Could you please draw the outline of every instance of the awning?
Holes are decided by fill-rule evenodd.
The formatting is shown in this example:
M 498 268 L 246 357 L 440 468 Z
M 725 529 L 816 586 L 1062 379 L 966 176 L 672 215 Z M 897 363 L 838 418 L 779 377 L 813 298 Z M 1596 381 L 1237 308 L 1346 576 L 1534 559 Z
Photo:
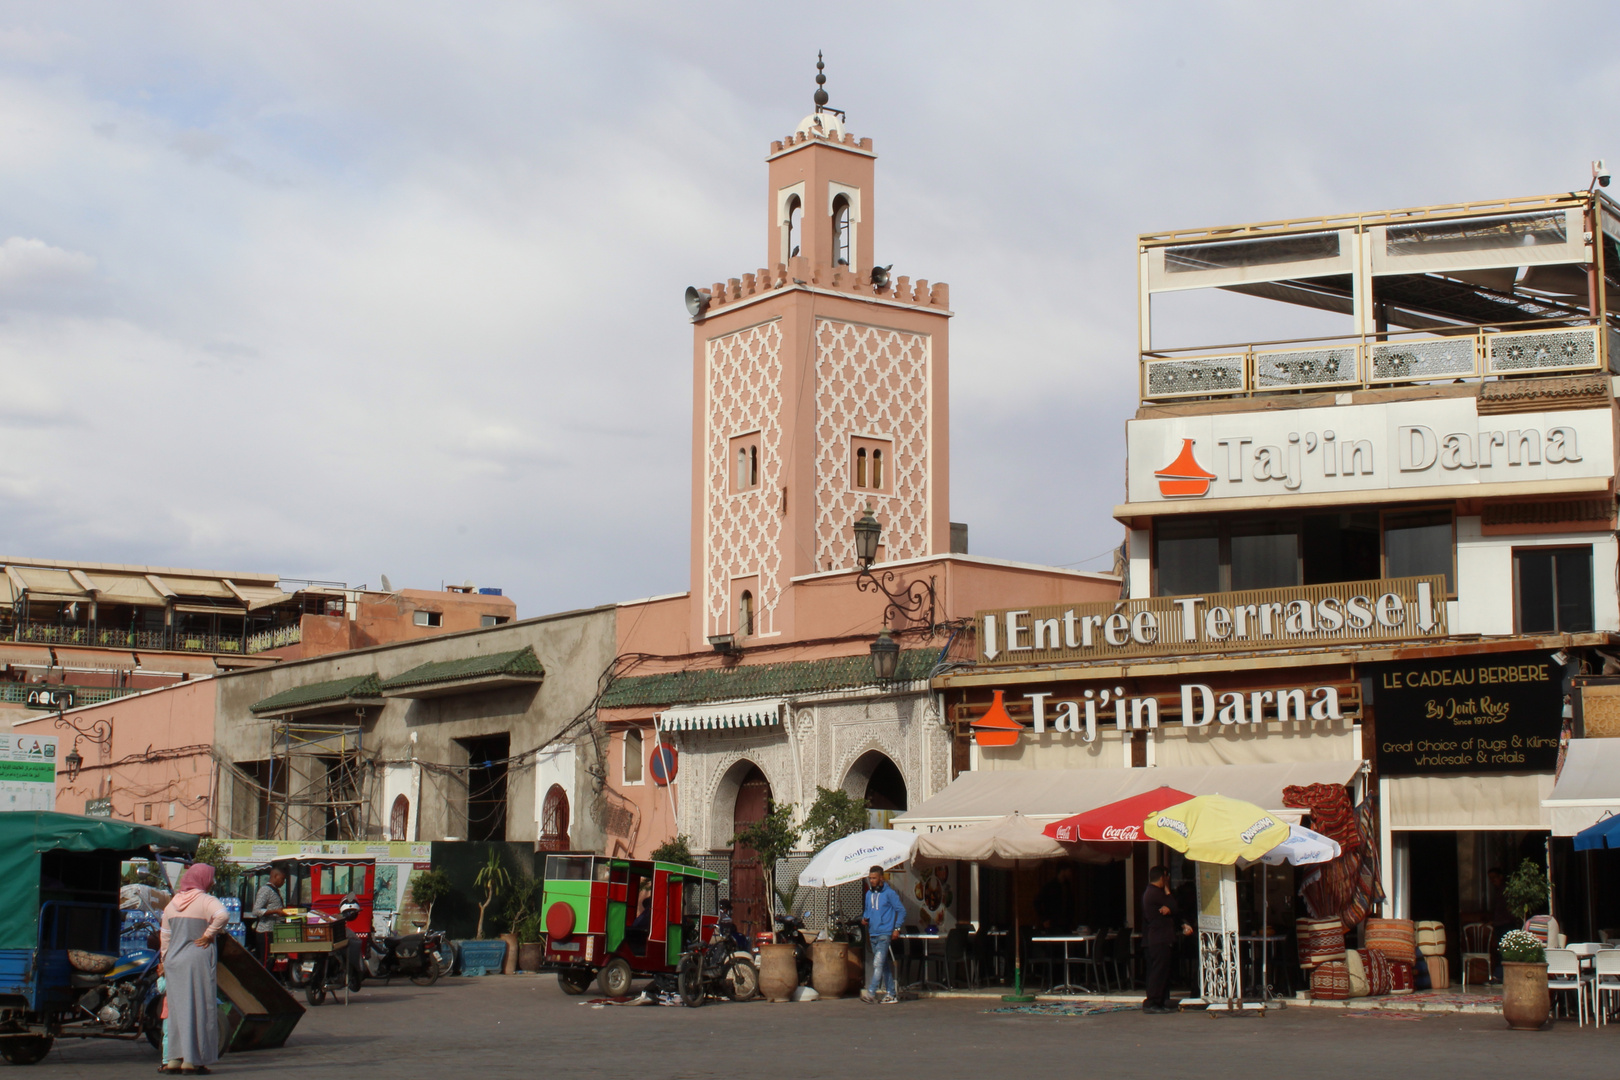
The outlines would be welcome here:
M 656 718 L 659 730 L 670 731 L 774 726 L 780 724 L 785 700 L 780 698 L 699 705 L 670 709 L 658 714 Z
M 1440 776 L 1396 776 L 1385 781 L 1384 826 L 1393 831 L 1463 831 L 1544 830 L 1549 828 L 1549 815 L 1542 805 L 1553 789 L 1553 776 L 1549 773 Z
M 977 771 L 964 773 L 934 797 L 891 821 L 891 828 L 926 832 L 960 827 L 1017 811 L 1042 824 L 1144 793 L 1164 784 L 1196 795 L 1219 794 L 1257 804 L 1290 823 L 1297 823 L 1306 811 L 1282 806 L 1283 788 L 1320 783 L 1347 785 L 1361 769 L 1361 762 L 1341 760 L 1268 764 L 1108 769 Z
M 1620 739 L 1600 738 L 1571 740 L 1563 767 L 1551 792 L 1541 802 L 1541 806 L 1551 811 L 1551 830 L 1554 836 L 1572 836 L 1600 820 L 1620 813 Z

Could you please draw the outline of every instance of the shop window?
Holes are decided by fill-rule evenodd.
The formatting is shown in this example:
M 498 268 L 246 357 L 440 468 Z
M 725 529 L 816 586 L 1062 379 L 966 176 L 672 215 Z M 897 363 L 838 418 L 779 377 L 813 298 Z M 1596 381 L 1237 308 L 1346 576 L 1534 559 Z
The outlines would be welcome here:
M 421 627 L 442 627 L 442 613 L 422 610 L 416 610 L 413 616 L 414 625 Z
M 1389 513 L 1384 516 L 1384 544 L 1385 576 L 1392 578 L 1435 575 L 1444 575 L 1448 595 L 1454 593 L 1454 577 L 1453 554 L 1454 542 L 1452 516 L 1450 510 L 1435 510 L 1416 513 Z
M 643 781 L 643 736 L 640 730 L 630 729 L 625 731 L 623 742 L 623 783 L 627 785 L 640 785 Z
M 1451 510 L 1327 513 L 1261 516 L 1201 516 L 1160 521 L 1153 528 L 1154 595 L 1165 596 L 1313 585 L 1397 577 L 1443 575 L 1448 595 L 1454 595 L 1454 531 Z
M 1592 550 L 1590 546 L 1572 548 L 1531 548 L 1514 550 L 1515 617 L 1516 631 L 1524 633 L 1579 633 L 1592 631 L 1595 625 L 1592 577 Z
M 755 432 L 732 438 L 729 443 L 733 493 L 740 493 L 758 489 L 760 479 L 759 432 Z

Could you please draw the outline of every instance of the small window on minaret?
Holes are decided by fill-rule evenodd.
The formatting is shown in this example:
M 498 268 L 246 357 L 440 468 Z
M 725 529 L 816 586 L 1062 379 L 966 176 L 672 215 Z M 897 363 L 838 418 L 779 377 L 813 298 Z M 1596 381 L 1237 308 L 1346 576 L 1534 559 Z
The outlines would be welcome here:
M 744 435 L 732 437 L 729 441 L 727 461 L 731 470 L 731 493 L 736 494 L 756 490 L 760 484 L 759 432 L 755 431 Z
M 868 487 L 868 451 L 864 448 L 859 448 L 856 455 L 856 468 L 855 487 L 864 489 Z
M 843 195 L 838 195 L 833 202 L 833 247 L 836 265 L 849 265 L 851 253 L 850 206 L 848 198 Z
M 751 591 L 745 590 L 741 594 L 739 604 L 739 636 L 746 638 L 754 635 L 754 598 Z
M 850 438 L 849 481 L 851 490 L 885 494 L 893 494 L 892 466 L 893 462 L 893 444 L 890 439 L 858 436 Z
M 880 491 L 883 487 L 883 451 L 879 449 L 873 449 L 871 457 L 871 467 L 870 471 L 871 487 Z

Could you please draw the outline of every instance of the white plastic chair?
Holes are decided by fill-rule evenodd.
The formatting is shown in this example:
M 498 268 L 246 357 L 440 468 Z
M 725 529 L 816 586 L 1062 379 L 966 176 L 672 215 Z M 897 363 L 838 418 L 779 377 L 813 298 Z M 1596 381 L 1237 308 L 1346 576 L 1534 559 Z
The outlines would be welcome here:
M 1575 991 L 1577 1001 L 1577 1018 L 1579 1026 L 1585 1026 L 1587 984 L 1581 973 L 1579 959 L 1573 951 L 1567 949 L 1549 948 L 1546 952 L 1548 987 L 1550 993 Z
M 1594 961 L 1595 978 L 1593 983 L 1594 1003 L 1599 1024 L 1606 1024 L 1608 1012 L 1605 999 L 1608 995 L 1620 996 L 1620 949 L 1611 949 L 1605 948 L 1596 954 Z

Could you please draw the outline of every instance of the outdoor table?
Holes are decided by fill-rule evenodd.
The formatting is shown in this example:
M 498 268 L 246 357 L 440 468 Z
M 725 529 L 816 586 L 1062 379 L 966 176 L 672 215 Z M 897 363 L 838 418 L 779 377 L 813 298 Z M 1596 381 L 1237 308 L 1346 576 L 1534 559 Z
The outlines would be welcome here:
M 1064 982 L 1049 989 L 1048 993 L 1091 993 L 1096 992 L 1081 984 L 1073 984 L 1068 981 L 1070 965 L 1075 962 L 1083 962 L 1088 958 L 1084 956 L 1070 957 L 1070 943 L 1094 944 L 1099 936 L 1095 931 L 1082 934 L 1037 936 L 1029 939 L 1033 942 L 1046 943 L 1061 943 L 1063 948 Z
M 924 941 L 924 953 L 930 952 L 930 943 L 937 941 L 943 946 L 947 935 L 918 932 L 916 933 L 900 933 L 892 936 L 896 940 Z M 936 982 L 923 978 L 906 985 L 902 988 L 908 990 L 955 989 L 948 980 L 950 972 L 947 972 L 947 982 Z M 926 961 L 923 966 L 923 974 L 926 975 L 927 966 Z
M 1270 958 L 1275 947 L 1287 941 L 1286 935 L 1278 934 L 1265 935 L 1257 934 L 1238 935 L 1240 947 L 1247 947 L 1249 971 L 1256 975 L 1256 981 L 1261 983 L 1262 1000 L 1267 1000 L 1274 996 L 1269 983 L 1269 978 L 1271 969 Z M 1256 959 L 1256 950 L 1255 946 L 1259 946 L 1261 954 L 1260 959 Z

